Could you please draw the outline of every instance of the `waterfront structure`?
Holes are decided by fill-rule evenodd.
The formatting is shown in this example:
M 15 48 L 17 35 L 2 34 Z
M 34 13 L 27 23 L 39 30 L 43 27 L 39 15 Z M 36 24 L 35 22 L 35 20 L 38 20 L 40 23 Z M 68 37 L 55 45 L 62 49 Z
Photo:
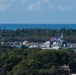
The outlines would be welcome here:
M 23 45 L 27 45 L 27 41 L 23 41 L 22 45 L 23 43 Z
M 56 49 L 57 50 L 62 48 L 66 49 L 64 48 L 75 48 L 71 46 L 69 46 L 67 45 L 66 41 L 63 40 L 63 35 L 60 36 L 56 38 L 57 37 L 52 37 L 51 36 L 50 41 L 47 41 L 43 44 L 41 46 L 42 49 Z

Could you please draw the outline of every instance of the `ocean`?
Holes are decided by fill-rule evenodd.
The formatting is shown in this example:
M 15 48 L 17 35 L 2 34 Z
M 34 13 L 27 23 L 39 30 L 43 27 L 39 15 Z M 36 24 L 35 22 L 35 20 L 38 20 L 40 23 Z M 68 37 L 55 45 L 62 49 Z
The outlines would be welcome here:
M 46 28 L 59 29 L 63 28 L 70 29 L 76 29 L 76 24 L 0 24 L 0 28 L 2 29 L 6 29 L 13 30 L 25 28 L 25 29 L 28 28 Z

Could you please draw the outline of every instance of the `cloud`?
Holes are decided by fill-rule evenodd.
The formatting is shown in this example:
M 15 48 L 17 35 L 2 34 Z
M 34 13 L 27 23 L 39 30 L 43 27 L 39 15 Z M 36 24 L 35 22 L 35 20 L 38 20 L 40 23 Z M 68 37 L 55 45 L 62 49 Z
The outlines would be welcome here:
M 10 7 L 10 5 L 2 4 L 0 6 L 0 11 L 5 11 L 6 9 Z
M 27 10 L 31 11 L 35 11 L 36 10 L 37 11 L 44 10 L 42 11 L 47 10 L 54 10 L 57 11 L 55 10 L 64 11 L 68 11 L 72 9 L 71 5 L 68 5 L 66 2 L 66 4 L 60 1 L 59 2 L 59 3 L 55 1 L 55 2 L 51 0 L 37 0 L 35 3 L 35 1 L 30 3 L 30 4 L 27 5 Z M 30 1 L 31 0 L 29 0 L 29 1 Z
M 44 11 L 45 10 L 46 11 L 46 10 L 59 10 L 59 11 L 68 11 L 72 9 L 72 7 L 70 5 L 72 5 L 75 8 L 76 5 L 75 5 L 75 0 L 70 0 L 70 1 L 67 1 L 65 2 L 65 0 L 63 0 L 61 1 L 61 0 L 58 0 L 58 1 L 57 0 L 0 0 L 0 11 L 5 11 L 10 8 L 9 8 L 14 7 L 15 2 L 16 3 L 15 8 L 17 6 L 21 10 L 21 8 L 23 8 L 23 11 L 24 9 L 29 11 L 41 11 L 42 10 Z M 68 5 L 68 2 L 70 2 L 70 4 Z M 22 7 L 20 8 L 20 7 Z M 74 3 L 74 4 L 73 3 Z M 75 5 L 75 6 L 74 5 Z
M 3 1 L 1 0 L 0 3 L 0 11 L 3 12 L 1 11 L 5 11 L 9 8 L 12 7 L 12 6 L 15 1 L 15 0 L 10 1 L 8 0 L 7 2 L 4 0 Z
M 59 7 L 58 5 L 58 10 L 63 11 L 67 11 L 72 9 L 72 7 L 70 6 L 60 5 Z
M 28 5 L 27 10 L 31 11 L 32 10 L 40 10 L 41 8 L 41 1 L 39 0 L 39 1 L 29 4 L 29 7 Z
M 50 0 L 39 0 L 31 2 L 27 5 L 26 9 L 30 11 L 35 11 L 46 10 L 48 6 L 48 4 Z M 29 0 L 29 1 L 30 1 L 31 0 Z M 51 7 L 51 6 L 50 5 L 50 7 Z

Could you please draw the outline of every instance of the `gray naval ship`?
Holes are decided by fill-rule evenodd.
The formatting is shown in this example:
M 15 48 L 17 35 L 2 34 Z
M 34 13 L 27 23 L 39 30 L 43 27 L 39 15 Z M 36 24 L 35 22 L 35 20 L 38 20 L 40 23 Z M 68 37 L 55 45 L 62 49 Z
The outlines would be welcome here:
M 63 39 L 63 35 L 60 36 L 56 38 L 57 37 L 52 37 L 51 36 L 50 41 L 47 41 L 41 45 L 41 48 L 44 49 L 57 49 L 55 50 L 64 49 L 68 49 L 68 48 L 72 49 L 76 49 L 76 46 L 68 45 L 68 43 L 64 40 Z

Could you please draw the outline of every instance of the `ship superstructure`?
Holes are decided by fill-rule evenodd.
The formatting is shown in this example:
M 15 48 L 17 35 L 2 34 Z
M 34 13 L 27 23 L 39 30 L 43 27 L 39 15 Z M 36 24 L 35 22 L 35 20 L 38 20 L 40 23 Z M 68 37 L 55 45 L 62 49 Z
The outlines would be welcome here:
M 57 38 L 52 36 L 49 41 L 47 41 L 43 44 L 41 46 L 42 49 L 57 49 L 58 50 L 60 48 L 67 48 L 67 44 L 63 39 L 63 35 L 62 35 L 58 37 Z

